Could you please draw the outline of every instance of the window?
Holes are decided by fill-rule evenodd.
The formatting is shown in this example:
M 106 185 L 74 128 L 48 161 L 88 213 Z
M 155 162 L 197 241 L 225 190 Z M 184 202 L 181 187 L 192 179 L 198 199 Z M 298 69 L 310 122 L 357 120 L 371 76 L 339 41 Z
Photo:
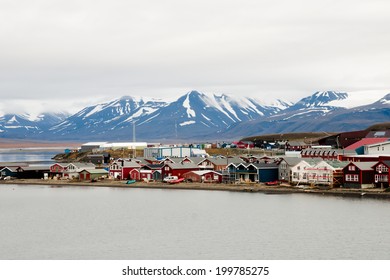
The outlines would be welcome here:
M 388 177 L 387 173 L 386 175 L 375 174 L 375 182 L 388 182 Z
M 350 165 L 348 168 L 349 171 L 355 171 L 356 170 L 354 165 Z
M 346 174 L 345 179 L 345 181 L 352 182 L 358 182 L 359 180 L 359 176 L 356 174 Z
M 384 172 L 388 172 L 388 167 L 383 164 L 379 164 L 376 168 L 376 171 L 380 173 Z

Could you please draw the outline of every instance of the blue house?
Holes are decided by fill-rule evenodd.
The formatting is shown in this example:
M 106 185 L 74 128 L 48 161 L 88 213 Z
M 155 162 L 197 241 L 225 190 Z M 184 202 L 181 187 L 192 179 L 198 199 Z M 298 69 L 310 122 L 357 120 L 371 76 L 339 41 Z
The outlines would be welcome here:
M 17 167 L 5 167 L 0 170 L 0 177 L 3 178 L 10 176 L 11 177 L 17 177 L 18 173 L 17 171 Z
M 261 182 L 263 183 L 278 180 L 278 164 L 274 163 L 230 163 L 227 167 L 227 172 L 229 173 L 231 180 L 246 182 Z
M 256 164 L 252 164 L 256 167 L 258 176 L 258 181 L 263 183 L 268 182 L 277 181 L 278 179 L 278 172 L 279 168 L 278 164 L 274 163 L 254 163 Z

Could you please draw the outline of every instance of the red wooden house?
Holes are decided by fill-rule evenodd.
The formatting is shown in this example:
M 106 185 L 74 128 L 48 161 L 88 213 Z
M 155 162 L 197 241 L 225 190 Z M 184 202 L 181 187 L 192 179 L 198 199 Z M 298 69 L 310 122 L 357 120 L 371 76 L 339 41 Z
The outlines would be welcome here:
M 389 182 L 390 174 L 390 160 L 386 161 L 381 161 L 376 164 L 372 167 L 374 170 L 374 182 L 376 187 L 381 188 L 388 188 L 390 185 L 390 180 Z
M 250 141 L 235 141 L 231 143 L 234 144 L 237 148 L 244 149 L 253 149 L 254 147 L 254 143 Z
M 50 177 L 63 177 L 63 174 L 66 169 L 66 168 L 68 164 L 64 164 L 56 163 L 51 165 L 50 166 Z
M 166 162 L 163 167 L 162 170 L 162 179 L 168 176 L 176 176 L 179 178 L 183 178 L 183 174 L 187 172 L 192 171 L 199 170 L 199 168 L 196 164 L 192 163 L 182 163 L 184 164 L 176 163 Z
M 140 180 L 140 171 L 141 165 L 135 162 L 131 162 L 125 161 L 124 164 L 124 166 L 122 166 L 122 170 L 121 179 L 124 180 L 129 180 L 131 179 L 136 180 Z
M 111 177 L 122 180 L 130 180 L 128 179 L 140 180 L 140 171 L 141 165 L 134 161 L 118 160 L 113 162 L 110 165 L 109 173 Z
M 347 166 L 343 168 L 344 180 L 343 187 L 348 188 L 370 188 L 374 187 L 374 169 L 372 168 L 377 162 L 350 162 Z

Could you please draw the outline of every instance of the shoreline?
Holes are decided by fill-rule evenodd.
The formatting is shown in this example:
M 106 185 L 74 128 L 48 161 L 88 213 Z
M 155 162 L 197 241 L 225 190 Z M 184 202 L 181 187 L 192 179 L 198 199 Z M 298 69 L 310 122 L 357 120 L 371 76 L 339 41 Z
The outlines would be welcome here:
M 197 190 L 218 191 L 251 192 L 258 192 L 266 194 L 290 194 L 297 193 L 317 195 L 335 196 L 361 198 L 390 199 L 390 192 L 386 192 L 382 189 L 350 189 L 336 188 L 332 189 L 310 188 L 300 188 L 289 186 L 267 186 L 263 184 L 223 184 L 201 183 L 191 183 L 169 184 L 158 182 L 151 182 L 147 183 L 143 182 L 137 182 L 133 184 L 126 184 L 126 181 L 112 181 L 108 180 L 96 182 L 80 181 L 54 180 L 30 179 L 18 179 L 6 181 L 2 180 L 0 184 L 9 185 L 38 185 L 56 187 L 99 187 L 147 189 Z

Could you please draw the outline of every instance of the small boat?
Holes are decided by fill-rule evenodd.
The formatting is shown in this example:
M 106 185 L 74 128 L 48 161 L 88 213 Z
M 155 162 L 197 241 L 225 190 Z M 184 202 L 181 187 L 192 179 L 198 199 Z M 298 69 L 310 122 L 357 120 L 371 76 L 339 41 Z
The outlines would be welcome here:
M 272 181 L 264 183 L 268 186 L 272 186 L 280 184 L 279 183 L 279 181 Z
M 129 180 L 125 183 L 128 184 L 132 184 L 136 182 L 136 180 Z
M 172 180 L 167 183 L 171 184 L 176 184 L 181 182 L 185 180 L 184 178 L 180 178 L 176 180 Z

